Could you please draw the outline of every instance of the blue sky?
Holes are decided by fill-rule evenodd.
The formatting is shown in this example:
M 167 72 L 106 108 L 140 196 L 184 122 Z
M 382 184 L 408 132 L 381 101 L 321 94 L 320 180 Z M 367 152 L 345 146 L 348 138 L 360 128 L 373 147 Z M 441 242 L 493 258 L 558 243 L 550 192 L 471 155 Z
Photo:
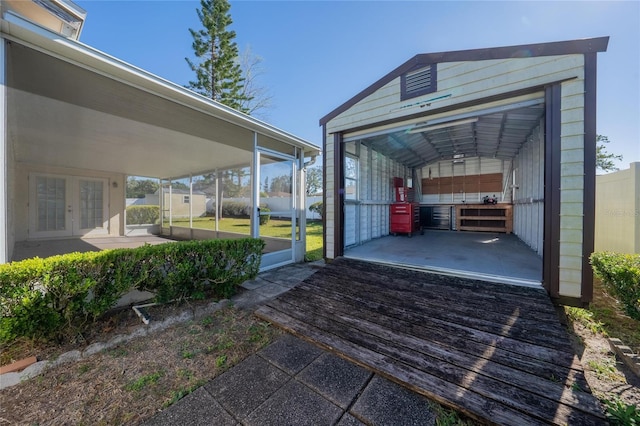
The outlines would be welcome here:
M 608 150 L 625 157 L 618 167 L 627 168 L 629 162 L 640 160 L 640 2 L 517 1 L 503 2 L 473 1 L 231 1 L 232 29 L 237 32 L 236 41 L 240 50 L 250 47 L 253 53 L 263 58 L 264 74 L 258 83 L 271 93 L 273 106 L 266 114 L 265 121 L 320 146 L 322 135 L 318 122 L 320 118 L 416 54 L 425 53 L 610 36 L 608 51 L 598 55 L 598 133 L 608 136 L 611 141 Z M 75 0 L 89 13 L 80 41 L 183 86 L 194 77 L 184 58 L 192 56 L 190 28 L 201 28 L 195 11 L 199 6 L 199 1 L 119 1 Z

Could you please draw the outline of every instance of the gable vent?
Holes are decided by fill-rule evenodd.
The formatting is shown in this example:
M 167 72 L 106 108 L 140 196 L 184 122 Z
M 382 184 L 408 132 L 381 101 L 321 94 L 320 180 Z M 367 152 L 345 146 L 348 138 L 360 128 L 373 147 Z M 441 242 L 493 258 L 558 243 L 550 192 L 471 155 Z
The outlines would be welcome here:
M 436 91 L 436 65 L 429 65 L 429 66 L 403 74 L 401 78 L 401 100 L 412 98 L 418 96 Z

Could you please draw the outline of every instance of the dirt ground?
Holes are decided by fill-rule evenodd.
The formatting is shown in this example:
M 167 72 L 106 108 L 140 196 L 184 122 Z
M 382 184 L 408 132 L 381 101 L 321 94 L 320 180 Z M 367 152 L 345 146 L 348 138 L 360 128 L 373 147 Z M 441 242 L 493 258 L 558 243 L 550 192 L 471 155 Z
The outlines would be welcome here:
M 190 321 L 104 351 L 82 360 L 61 365 L 23 383 L 0 391 L 0 425 L 48 425 L 71 424 L 106 425 L 138 424 L 213 378 L 264 346 L 282 332 L 260 321 L 247 312 L 227 307 L 197 321 Z M 124 311 L 100 323 L 101 341 L 107 341 L 110 336 L 131 331 L 141 324 L 134 314 Z M 152 319 L 160 320 L 167 315 L 173 314 L 175 309 L 165 309 L 164 312 L 151 310 Z M 92 342 L 88 340 L 84 344 L 68 345 L 65 349 L 78 348 Z M 48 351 L 60 353 L 60 349 Z
M 582 324 L 575 321 L 570 327 L 574 333 L 572 339 L 574 346 L 584 368 L 586 378 L 593 394 L 602 399 L 611 399 L 617 397 L 626 403 L 632 405 L 640 406 L 640 377 L 636 376 L 624 363 L 619 360 L 611 350 L 608 340 L 601 334 L 594 333 Z

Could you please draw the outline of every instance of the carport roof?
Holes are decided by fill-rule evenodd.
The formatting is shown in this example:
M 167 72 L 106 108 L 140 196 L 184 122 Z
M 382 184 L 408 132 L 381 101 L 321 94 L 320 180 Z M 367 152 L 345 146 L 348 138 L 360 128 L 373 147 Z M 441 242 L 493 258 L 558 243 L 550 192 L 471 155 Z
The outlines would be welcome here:
M 212 170 L 217 167 L 230 167 L 249 163 L 253 149 L 254 133 L 265 145 L 276 146 L 283 143 L 303 149 L 307 156 L 320 154 L 318 147 L 300 138 L 252 117 L 241 113 L 74 40 L 63 37 L 11 12 L 6 12 L 2 18 L 2 36 L 13 42 L 7 49 L 8 122 L 15 140 L 16 160 L 62 167 L 72 167 L 157 177 L 178 177 Z
M 606 51 L 609 37 L 602 37 L 565 41 L 531 44 L 467 50 L 419 54 L 410 59 L 332 111 L 320 119 L 319 124 L 324 125 L 334 118 L 347 110 L 388 83 L 407 72 L 428 65 L 449 62 L 479 61 L 484 60 L 518 58 L 593 53 Z

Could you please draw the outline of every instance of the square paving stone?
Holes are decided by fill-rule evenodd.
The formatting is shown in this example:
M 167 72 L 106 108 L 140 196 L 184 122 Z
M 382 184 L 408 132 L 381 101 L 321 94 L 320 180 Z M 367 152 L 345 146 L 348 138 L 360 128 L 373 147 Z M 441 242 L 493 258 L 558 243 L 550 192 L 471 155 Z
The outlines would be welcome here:
M 285 384 L 290 378 L 286 373 L 263 359 L 254 355 L 248 358 L 228 371 L 209 382 L 205 387 L 216 400 L 231 413 L 240 419 L 244 418 L 273 394 L 277 390 Z
M 211 395 L 202 387 L 201 387 L 153 417 L 144 423 L 145 426 L 152 426 L 191 425 L 195 426 L 202 425 L 211 425 L 232 426 L 238 424 L 221 405 L 217 403 Z
M 325 397 L 344 409 L 348 407 L 362 389 L 373 373 L 333 354 L 329 353 L 324 353 L 298 374 L 297 379 L 318 392 Z
M 401 424 L 405 426 L 413 425 L 422 426 L 435 424 L 435 415 L 430 407 L 429 400 L 424 397 L 388 380 L 376 375 L 367 386 L 350 411 L 355 416 L 362 419 L 367 423 L 383 426 L 393 426 Z
M 311 426 L 334 425 L 343 413 L 341 409 L 298 381 L 292 380 L 279 390 L 270 398 L 253 412 L 246 420 L 247 424 L 251 426 Z
M 269 283 L 254 290 L 256 292 L 265 298 L 273 298 L 279 295 L 288 291 L 290 289 L 287 287 L 279 284 L 273 283 Z
M 290 334 L 286 334 L 258 353 L 258 355 L 266 359 L 290 374 L 295 375 L 323 353 L 321 349 Z
M 337 424 L 337 426 L 367 426 L 359 420 L 354 417 L 350 414 L 346 412 Z

